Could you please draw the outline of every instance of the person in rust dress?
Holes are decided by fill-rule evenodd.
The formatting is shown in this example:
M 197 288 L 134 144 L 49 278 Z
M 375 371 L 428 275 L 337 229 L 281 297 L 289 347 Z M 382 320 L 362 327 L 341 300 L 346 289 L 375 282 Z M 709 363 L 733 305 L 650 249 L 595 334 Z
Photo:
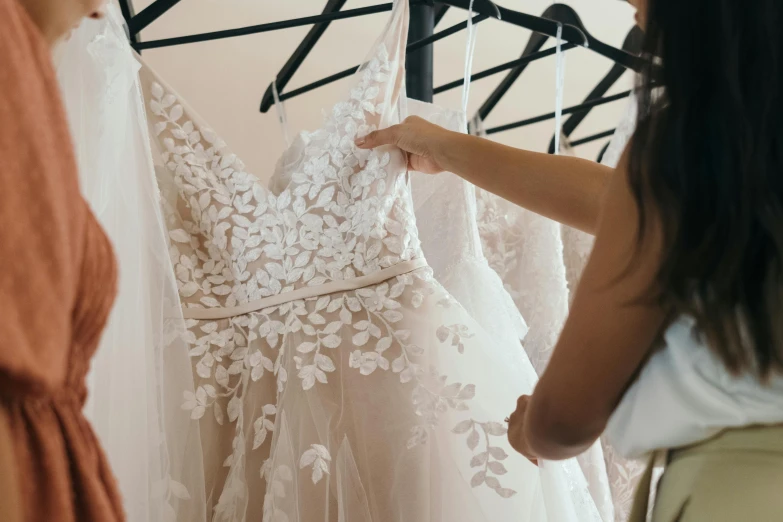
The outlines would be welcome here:
M 86 397 L 85 376 L 115 295 L 116 269 L 110 244 L 80 193 L 75 159 L 50 55 L 50 46 L 84 16 L 95 15 L 103 2 L 94 0 L 0 0 L 0 315 L 0 520 L 12 522 L 118 522 L 123 520 L 121 502 L 110 470 L 94 433 L 81 412 Z

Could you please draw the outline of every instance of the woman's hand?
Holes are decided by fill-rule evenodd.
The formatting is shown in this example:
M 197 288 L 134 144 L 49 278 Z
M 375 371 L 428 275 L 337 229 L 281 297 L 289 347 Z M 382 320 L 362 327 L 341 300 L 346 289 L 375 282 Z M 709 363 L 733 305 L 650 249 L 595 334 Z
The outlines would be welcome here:
M 398 147 L 408 154 L 408 163 L 411 170 L 428 174 L 436 174 L 446 170 L 441 152 L 444 143 L 448 141 L 450 131 L 431 123 L 419 117 L 412 116 L 407 118 L 400 124 L 370 133 L 366 137 L 357 139 L 356 144 L 359 148 L 370 149 L 385 145 L 393 145 Z
M 534 464 L 538 464 L 537 456 L 533 453 L 527 442 L 525 434 L 525 420 L 526 412 L 528 408 L 530 400 L 530 396 L 524 395 L 518 398 L 516 411 L 509 417 L 508 438 L 510 445 Z

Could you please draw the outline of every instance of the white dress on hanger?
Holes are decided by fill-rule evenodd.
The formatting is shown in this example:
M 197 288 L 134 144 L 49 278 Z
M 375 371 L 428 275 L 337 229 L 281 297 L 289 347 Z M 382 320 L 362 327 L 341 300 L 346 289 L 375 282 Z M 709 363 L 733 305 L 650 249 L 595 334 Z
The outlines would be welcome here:
M 476 188 L 478 225 L 483 252 L 492 268 L 497 272 L 529 327 L 524 344 L 526 352 L 539 375 L 543 372 L 565 321 L 568 309 L 568 296 L 563 259 L 563 245 L 559 224 L 518 206 L 480 188 Z M 484 137 L 483 122 L 474 118 L 471 128 L 476 135 Z
M 200 424 L 203 441 L 208 510 L 215 521 L 500 521 L 563 522 L 600 520 L 574 462 L 533 465 L 509 447 L 502 419 L 514 410 L 517 396 L 533 391 L 535 375 L 517 373 L 490 349 L 495 341 L 432 276 L 420 248 L 403 153 L 392 146 L 369 152 L 356 149 L 353 138 L 400 121 L 409 2 L 397 0 L 387 28 L 354 78 L 350 94 L 331 109 L 321 130 L 300 135 L 279 165 L 280 175 L 268 190 L 148 68 L 141 71 L 157 148 L 158 180 L 164 195 L 174 263 L 185 313 L 197 390 L 183 405 Z
M 574 252 L 586 256 L 592 247 L 591 239 L 585 251 L 583 233 L 562 226 L 554 221 L 522 208 L 482 189 L 475 188 L 478 195 L 478 219 L 482 244 L 485 253 L 528 322 L 530 330 L 523 344 L 540 376 L 547 364 L 568 314 L 570 277 L 575 266 L 583 258 L 574 256 Z M 603 449 L 599 442 L 577 458 L 588 484 L 590 493 L 603 519 L 609 521 L 614 519 L 614 509 Z M 474 118 L 474 131 L 483 136 L 482 122 Z
M 477 220 L 476 190 L 473 185 L 451 173 L 442 173 L 436 176 L 411 171 L 411 190 L 421 246 L 435 277 L 481 326 L 494 337 L 496 353 L 520 371 L 529 372 L 532 367 L 520 344 L 527 332 L 527 325 L 496 272 L 489 265 L 482 249 Z M 454 132 L 467 133 L 467 107 L 469 95 L 473 53 L 475 48 L 477 27 L 472 24 L 469 17 L 468 22 L 465 64 L 465 78 L 462 91 L 462 110 L 453 110 L 412 99 L 406 100 L 404 117 L 417 116 Z M 536 376 L 534 369 L 529 375 Z
M 593 247 L 595 237 L 580 230 L 561 224 L 561 235 L 563 243 L 563 256 L 569 296 L 569 306 L 573 302 L 575 291 L 582 273 L 586 265 Z M 566 136 L 562 135 L 560 141 L 560 155 L 575 156 L 575 153 Z

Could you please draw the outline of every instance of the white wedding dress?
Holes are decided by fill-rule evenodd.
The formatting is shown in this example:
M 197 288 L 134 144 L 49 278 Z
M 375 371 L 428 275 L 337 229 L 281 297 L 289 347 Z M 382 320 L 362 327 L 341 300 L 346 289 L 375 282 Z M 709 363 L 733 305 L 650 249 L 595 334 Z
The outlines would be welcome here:
M 529 331 L 524 341 L 526 351 L 539 375 L 544 371 L 567 317 L 569 294 L 564 240 L 568 234 L 558 223 L 520 207 L 482 189 L 476 188 L 478 200 L 477 217 L 483 251 L 529 325 Z M 614 507 L 601 443 L 596 443 L 577 459 L 588 485 L 591 496 L 603 520 L 610 521 L 614 519 Z M 473 120 L 473 129 L 478 135 L 483 135 L 483 126 L 477 118 Z
M 421 248 L 437 280 L 493 338 L 495 354 L 517 370 L 535 378 L 536 374 L 520 344 L 527 332 L 527 325 L 496 272 L 490 267 L 483 253 L 478 227 L 475 186 L 451 173 L 442 173 L 436 176 L 411 172 L 411 189 Z M 467 133 L 467 110 L 473 54 L 475 48 L 477 27 L 471 23 L 469 16 L 468 21 L 465 66 L 461 110 L 453 110 L 411 99 L 405 100 L 403 117 L 418 116 L 451 131 Z
M 201 430 L 208 512 L 215 521 L 502 521 L 561 522 L 601 520 L 575 461 L 534 466 L 510 448 L 502 419 L 514 410 L 517 396 L 533 391 L 535 373 L 518 371 L 505 362 L 493 338 L 433 276 L 420 247 L 404 154 L 392 147 L 366 152 L 354 148 L 354 137 L 399 122 L 403 95 L 408 2 L 397 0 L 384 33 L 357 74 L 349 96 L 333 106 L 321 130 L 300 134 L 280 161 L 276 178 L 267 189 L 151 70 L 140 71 L 153 132 L 159 185 L 163 194 L 173 262 L 185 315 L 197 389 L 183 404 Z

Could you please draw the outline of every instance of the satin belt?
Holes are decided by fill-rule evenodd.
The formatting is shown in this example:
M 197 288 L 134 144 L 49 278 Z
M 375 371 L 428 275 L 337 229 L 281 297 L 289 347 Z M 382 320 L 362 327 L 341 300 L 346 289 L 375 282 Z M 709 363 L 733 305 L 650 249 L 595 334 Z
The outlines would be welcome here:
M 421 258 L 399 263 L 371 274 L 341 281 L 334 281 L 321 285 L 300 288 L 289 292 L 279 294 L 232 307 L 204 308 L 182 308 L 184 319 L 211 320 L 225 319 L 242 315 L 277 306 L 291 302 L 341 292 L 352 291 L 379 284 L 393 278 L 428 266 L 425 258 Z

